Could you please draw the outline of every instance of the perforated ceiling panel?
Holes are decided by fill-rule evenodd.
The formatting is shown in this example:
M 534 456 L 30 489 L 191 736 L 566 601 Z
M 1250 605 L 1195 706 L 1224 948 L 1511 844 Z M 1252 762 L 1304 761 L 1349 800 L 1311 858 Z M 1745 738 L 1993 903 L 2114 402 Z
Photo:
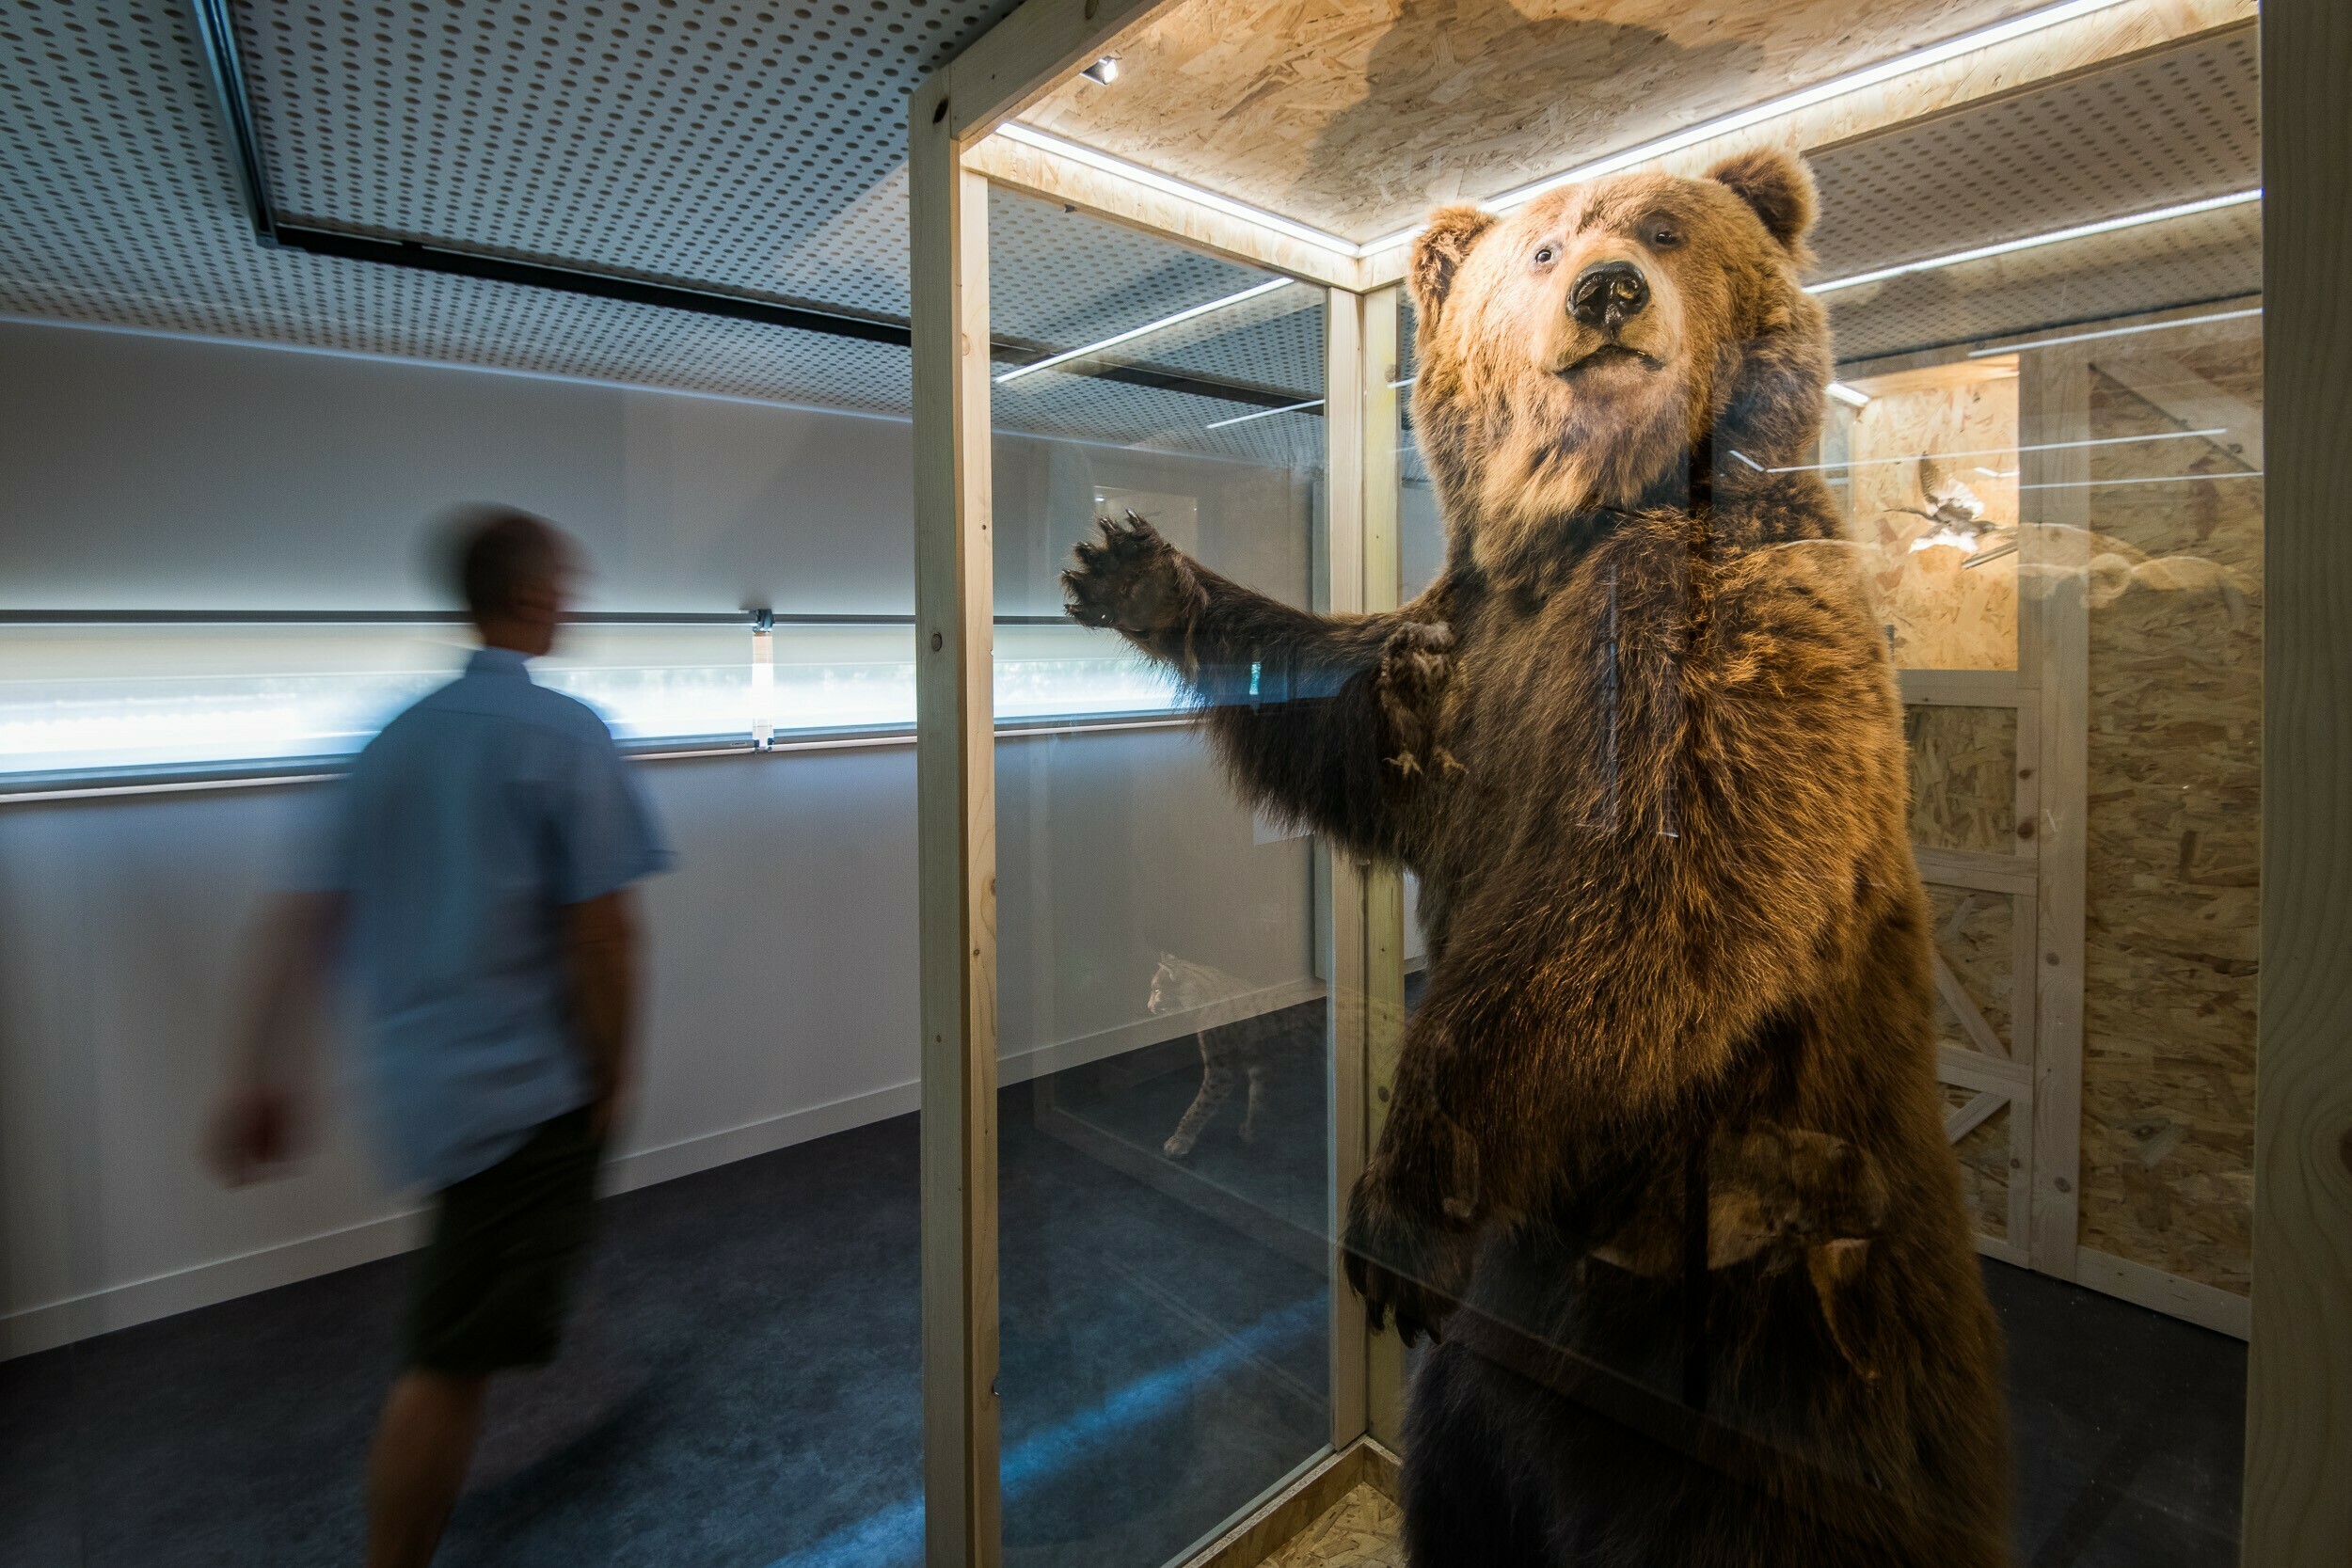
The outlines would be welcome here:
M 1836 355 L 1843 361 L 2017 334 L 2201 302 L 2243 298 L 2261 290 L 2260 205 L 2251 203 L 2128 230 L 2113 232 L 1860 287 L 1830 295 Z
M 264 159 L 282 212 L 316 224 L 542 259 L 568 259 L 650 277 L 678 276 L 755 293 L 798 293 L 884 310 L 903 310 L 903 261 L 882 273 L 898 277 L 896 297 L 837 298 L 839 282 L 874 282 L 862 268 L 840 274 L 830 266 L 834 226 L 903 162 L 905 99 L 921 77 L 1012 8 L 1017 0 L 241 0 L 234 6 Z
M 1818 154 L 1812 160 L 1822 198 L 1822 218 L 1814 240 L 1820 277 L 1843 277 L 1893 263 L 2254 187 L 2261 183 L 2258 43 L 2252 28 L 2245 28 Z
M 232 337 L 851 408 L 903 410 L 908 404 L 909 356 L 898 348 L 643 306 L 261 247 L 248 231 L 187 15 L 169 0 L 54 1 L 0 10 L 0 87 L 10 105 L 11 154 L 0 175 L 0 313 Z M 1002 332 L 1073 345 L 1247 287 L 1267 276 L 1026 198 L 1009 198 L 992 211 L 992 238 L 999 259 L 996 313 Z M 865 301 L 904 307 L 903 171 L 868 192 L 866 228 L 843 236 L 843 255 L 821 271 L 854 283 L 867 249 Z M 702 277 L 700 255 L 682 247 L 667 274 Z M 443 182 L 463 190 L 471 182 L 453 172 Z
M 0 14 L 0 89 L 9 106 L 10 150 L 0 182 L 0 312 L 230 337 L 855 408 L 903 408 L 909 374 L 906 352 L 892 347 L 555 293 L 262 248 L 247 229 L 187 14 L 175 0 L 82 0 L 14 6 Z
M 996 334 L 1073 347 L 1088 344 L 1273 280 L 1278 275 L 1205 255 L 1164 239 L 1014 192 L 993 190 L 990 197 L 991 323 Z M 899 229 L 904 229 L 903 169 L 893 181 L 900 195 Z M 899 294 L 904 308 L 904 250 L 898 257 Z M 1156 337 L 1137 349 L 1155 356 L 1163 340 Z

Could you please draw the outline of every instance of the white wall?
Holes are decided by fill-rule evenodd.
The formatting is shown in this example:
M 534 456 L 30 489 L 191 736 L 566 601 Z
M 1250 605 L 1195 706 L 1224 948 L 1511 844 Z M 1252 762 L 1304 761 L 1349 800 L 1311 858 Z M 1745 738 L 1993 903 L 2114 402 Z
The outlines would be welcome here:
M 906 608 L 908 427 L 900 423 L 354 359 L 0 324 L 0 591 L 14 607 L 389 607 L 426 603 L 407 553 L 417 518 L 457 499 L 492 496 L 547 511 L 587 537 L 604 567 L 602 605 L 682 611 L 765 602 L 803 610 Z M 214 1186 L 197 1164 L 198 1133 L 230 1021 L 239 939 L 317 800 L 313 788 L 283 787 L 0 807 L 0 1356 L 379 1257 L 408 1244 L 410 1196 L 387 1191 L 340 1106 L 298 1176 L 233 1194 Z M 916 1063 L 913 752 L 886 748 L 640 765 L 682 864 L 646 889 L 653 946 L 644 1097 L 615 1177 L 636 1186 L 914 1108 Z M 1312 994 L 1307 841 L 1261 844 L 1188 732 L 1148 730 L 1000 742 L 1000 1003 L 1007 1079 L 1172 1035 L 1143 1007 L 1156 955 L 1170 950 L 1232 973 L 1274 1004 Z M 1258 469 L 1053 443 L 1000 441 L 1000 578 L 1008 613 L 1050 606 L 1052 576 L 1102 484 L 1196 498 L 1201 546 L 1232 571 L 1295 596 L 1307 581 L 1305 485 Z

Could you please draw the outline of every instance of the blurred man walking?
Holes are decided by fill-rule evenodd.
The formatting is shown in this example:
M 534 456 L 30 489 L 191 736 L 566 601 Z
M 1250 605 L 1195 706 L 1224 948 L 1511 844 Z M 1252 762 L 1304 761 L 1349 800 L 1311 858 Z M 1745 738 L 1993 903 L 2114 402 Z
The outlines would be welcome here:
M 510 509 L 475 509 L 453 527 L 453 574 L 483 642 L 461 676 L 398 716 L 356 760 L 320 864 L 273 912 L 247 1050 L 215 1124 L 214 1156 L 232 1183 L 290 1154 L 302 1111 L 301 1021 L 337 966 L 348 971 L 366 1018 L 359 1073 L 376 1138 L 394 1177 L 434 1192 L 430 1242 L 417 1259 L 397 1377 L 382 1412 L 368 1467 L 369 1568 L 416 1568 L 430 1561 L 466 1477 L 491 1374 L 552 1361 L 593 1226 L 596 1170 L 631 1084 L 639 940 L 630 885 L 668 861 L 605 725 L 586 705 L 532 683 L 526 661 L 552 648 L 577 563 L 570 542 L 545 520 Z

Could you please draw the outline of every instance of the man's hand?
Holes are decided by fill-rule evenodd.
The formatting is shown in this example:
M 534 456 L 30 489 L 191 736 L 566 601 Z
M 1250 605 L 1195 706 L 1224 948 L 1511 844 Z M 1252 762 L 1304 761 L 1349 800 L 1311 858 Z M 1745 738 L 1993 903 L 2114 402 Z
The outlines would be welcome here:
M 633 1089 L 637 946 L 637 926 L 632 896 L 625 888 L 572 906 L 566 909 L 565 940 L 574 1024 L 593 1085 L 591 1122 L 600 1140 L 615 1132 L 628 1110 Z
M 222 1180 L 240 1186 L 293 1161 L 307 1140 L 307 1101 L 311 1035 L 321 1027 L 325 990 L 348 918 L 347 899 L 335 892 L 281 895 L 264 912 L 247 947 L 246 1011 L 231 1051 L 228 1081 L 203 1132 L 203 1156 Z
M 305 1113 L 296 1092 L 285 1086 L 255 1085 L 232 1090 L 214 1111 L 206 1134 L 205 1152 L 208 1163 L 225 1184 L 235 1188 L 270 1174 L 266 1167 L 281 1165 L 292 1160 L 303 1140 Z

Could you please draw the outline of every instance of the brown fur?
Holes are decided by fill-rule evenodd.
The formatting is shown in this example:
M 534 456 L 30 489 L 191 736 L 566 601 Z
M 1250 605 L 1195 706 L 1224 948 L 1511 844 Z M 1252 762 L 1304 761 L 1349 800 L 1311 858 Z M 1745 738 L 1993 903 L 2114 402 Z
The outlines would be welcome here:
M 1407 1538 L 1416 1565 L 1992 1565 L 2006 1562 L 2008 1474 L 1997 1330 L 1983 1294 L 1934 1085 L 1928 921 L 1905 832 L 1905 764 L 1890 661 L 1828 496 L 1812 475 L 1764 472 L 1807 460 L 1829 368 L 1825 318 L 1795 282 L 1812 185 L 1795 161 L 1763 153 L 1733 161 L 1716 182 L 1632 175 L 1558 192 L 1504 219 L 1459 208 L 1438 214 L 1410 269 L 1422 319 L 1415 421 L 1448 518 L 1448 567 L 1423 596 L 1395 614 L 1322 618 L 1245 591 L 1167 546 L 1140 518 L 1108 524 L 1067 578 L 1073 617 L 1117 628 L 1184 674 L 1220 757 L 1251 800 L 1419 874 L 1432 962 L 1426 998 L 1409 1023 L 1386 1128 L 1350 1205 L 1348 1272 L 1377 1323 L 1392 1312 L 1408 1338 L 1448 1326 L 1412 1388 L 1405 1474 Z M 1856 1185 L 1809 1185 L 1753 1251 L 1687 1266 L 1654 1272 L 1696 1152 L 1787 1128 L 1777 1156 Z M 1704 1405 L 1750 1460 L 1615 1423 L 1522 1354 L 1527 1343 Z M 1568 308 L 1579 275 L 1613 261 L 1640 268 L 1650 298 L 1629 321 L 1585 325 Z M 1781 1180 L 1700 1153 L 1731 1182 L 1731 1210 Z

